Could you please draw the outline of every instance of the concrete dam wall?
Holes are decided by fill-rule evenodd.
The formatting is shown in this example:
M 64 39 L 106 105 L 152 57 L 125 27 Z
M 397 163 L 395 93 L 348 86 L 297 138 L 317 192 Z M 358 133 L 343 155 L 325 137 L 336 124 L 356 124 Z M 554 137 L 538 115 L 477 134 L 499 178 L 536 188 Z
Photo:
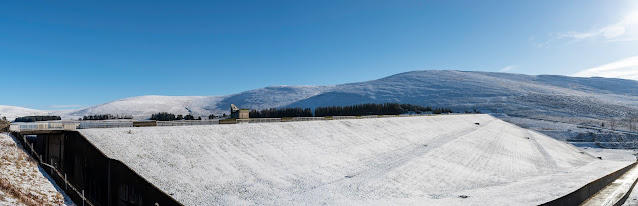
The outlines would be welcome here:
M 631 163 L 619 161 L 599 160 L 568 144 L 497 119 L 488 115 L 442 115 L 417 117 L 315 121 L 305 122 L 138 128 L 88 129 L 79 131 L 109 158 L 121 161 L 161 190 L 185 205 L 241 205 L 252 204 L 275 205 L 373 205 L 538 205 L 558 198 Z
M 74 131 L 64 131 L 47 134 L 38 134 L 36 138 L 24 136 L 19 133 L 12 133 L 23 145 L 33 145 L 34 155 L 43 162 L 51 166 L 42 166 L 46 171 L 59 186 L 66 191 L 67 195 L 77 204 L 101 206 L 132 206 L 181 205 L 147 181 L 120 161 L 108 158 L 79 133 Z

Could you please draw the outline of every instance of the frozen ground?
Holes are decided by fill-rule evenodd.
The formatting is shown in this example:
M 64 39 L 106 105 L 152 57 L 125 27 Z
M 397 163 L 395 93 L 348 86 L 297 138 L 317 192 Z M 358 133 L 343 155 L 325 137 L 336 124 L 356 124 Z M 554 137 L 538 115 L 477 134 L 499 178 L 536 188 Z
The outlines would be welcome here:
M 619 203 L 625 203 L 624 198 L 631 193 L 631 190 L 634 184 L 638 179 L 638 168 L 632 166 L 631 168 L 600 191 L 581 204 L 581 206 L 598 206 L 615 205 Z
M 59 192 L 60 190 L 49 180 L 47 175 L 41 169 L 34 160 L 29 157 L 15 142 L 9 134 L 5 133 L 0 133 L 0 205 L 71 205 L 72 203 L 68 197 L 65 199 L 63 194 Z
M 636 187 L 634 185 L 634 187 L 628 198 L 624 204 L 622 205 L 625 206 L 638 206 L 638 192 Z
M 627 160 L 627 161 L 631 160 L 635 161 L 636 159 L 634 154 L 638 154 L 638 150 L 632 150 L 610 149 L 593 148 L 587 147 L 581 148 L 588 153 L 597 156 L 604 158 L 602 159 L 615 160 Z M 635 187 L 630 194 L 630 195 L 623 206 L 638 206 L 638 192 Z
M 599 160 L 575 147 L 533 131 L 523 129 L 488 115 L 445 115 L 439 116 L 256 124 L 138 128 L 89 129 L 79 131 L 111 158 L 120 160 L 161 189 L 186 205 L 264 204 L 269 205 L 364 205 L 368 204 L 401 205 L 537 205 L 562 196 L 598 178 L 627 165 L 633 160 Z
M 41 115 L 46 115 L 49 113 L 46 111 L 38 110 L 20 107 L 12 106 L 0 105 L 0 118 L 5 117 L 6 117 L 7 120 L 11 121 L 15 120 L 16 117 L 24 116 Z
M 559 140 L 566 140 L 571 139 L 575 137 L 580 133 L 596 132 L 598 131 L 583 128 L 579 128 L 577 124 L 572 124 L 560 122 L 540 120 L 538 119 L 532 119 L 516 117 L 509 116 L 501 114 L 502 115 L 497 115 L 498 118 L 521 127 L 533 130 L 544 134 Z
M 588 147 L 581 147 L 582 150 L 594 156 L 603 158 L 603 160 L 609 160 L 630 161 L 636 161 L 637 159 L 635 155 L 636 154 L 638 154 L 638 150 L 613 149 L 607 149 Z
M 586 147 L 582 147 L 581 149 L 586 152 L 594 156 L 601 157 L 604 159 L 609 160 L 632 161 L 636 160 L 635 154 L 637 154 L 638 150 L 609 149 L 596 148 Z M 623 206 L 638 206 L 638 193 L 635 187 L 632 192 L 628 198 Z

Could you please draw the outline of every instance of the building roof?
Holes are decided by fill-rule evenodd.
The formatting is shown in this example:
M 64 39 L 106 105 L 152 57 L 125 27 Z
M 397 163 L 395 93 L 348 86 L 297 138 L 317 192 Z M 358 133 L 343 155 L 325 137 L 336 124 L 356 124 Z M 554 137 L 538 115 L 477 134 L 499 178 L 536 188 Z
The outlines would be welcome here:
M 234 112 L 239 110 L 239 108 L 233 104 L 231 104 L 231 111 Z

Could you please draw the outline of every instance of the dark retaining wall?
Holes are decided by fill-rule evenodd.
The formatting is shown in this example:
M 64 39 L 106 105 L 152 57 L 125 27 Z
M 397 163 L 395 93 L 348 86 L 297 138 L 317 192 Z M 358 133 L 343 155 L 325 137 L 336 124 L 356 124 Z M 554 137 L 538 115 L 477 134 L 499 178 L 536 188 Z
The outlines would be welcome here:
M 624 195 L 619 202 L 618 202 L 613 206 L 619 206 L 623 205 L 628 198 L 636 184 L 638 180 L 635 180 L 632 184 L 632 185 L 629 190 L 630 191 L 624 194 Z
M 182 205 L 147 181 L 120 161 L 108 158 L 77 131 L 65 131 L 60 133 L 50 134 L 40 134 L 37 138 L 26 140 L 33 145 L 35 150 L 42 158 L 42 162 L 49 164 L 56 168 L 57 172 L 53 169 L 45 166 L 45 170 L 76 204 L 83 205 L 83 200 L 80 192 L 73 191 L 71 187 L 65 185 L 64 174 L 68 182 L 80 191 L 84 190 L 84 196 L 88 200 L 87 205 L 92 204 L 99 206 L 154 206 L 158 205 L 163 206 Z M 21 134 L 16 133 L 12 134 L 24 145 L 26 145 Z M 58 176 L 58 172 L 63 173 Z
M 542 204 L 542 206 L 577 206 L 579 205 L 614 181 L 636 165 L 638 163 L 632 163 L 632 164 L 614 172 L 589 183 L 575 191 L 552 201 Z

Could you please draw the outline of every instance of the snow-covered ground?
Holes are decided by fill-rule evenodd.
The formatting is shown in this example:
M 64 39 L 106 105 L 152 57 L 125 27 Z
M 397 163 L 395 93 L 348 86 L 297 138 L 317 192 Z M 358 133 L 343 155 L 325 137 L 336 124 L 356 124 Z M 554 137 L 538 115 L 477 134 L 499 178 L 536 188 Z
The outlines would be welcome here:
M 581 147 L 581 149 L 589 154 L 594 155 L 592 156 L 600 157 L 603 159 L 609 160 L 630 161 L 637 161 L 636 154 L 638 154 L 638 150 L 615 149 L 605 149 L 599 148 L 585 147 Z
M 46 115 L 49 113 L 48 111 L 38 110 L 20 107 L 12 106 L 0 105 L 0 118 L 5 117 L 8 121 L 12 121 L 17 117 L 25 116 L 40 115 Z
M 638 206 L 638 188 L 634 186 L 634 187 L 632 191 L 626 201 L 623 205 L 624 206 Z
M 488 115 L 445 115 L 439 116 L 276 123 L 200 126 L 94 129 L 79 130 L 87 139 L 111 158 L 120 160 L 159 188 L 186 205 L 264 204 L 269 205 L 362 205 L 366 204 L 389 205 L 538 205 L 566 194 L 594 180 L 629 164 L 634 160 L 620 158 L 599 160 L 573 146 L 538 133 L 521 128 Z
M 607 149 L 587 147 L 581 147 L 581 149 L 589 154 L 597 157 L 601 157 L 604 159 L 609 160 L 632 161 L 636 161 L 636 154 L 638 154 L 638 150 L 611 149 Z M 634 187 L 630 195 L 626 201 L 622 206 L 638 206 L 638 188 Z
M 636 159 L 635 154 L 638 154 L 638 150 L 634 150 L 612 149 L 605 149 L 597 148 L 583 147 L 582 149 L 588 153 L 595 156 L 610 160 L 618 160 L 635 161 Z M 635 186 L 623 206 L 638 206 L 638 188 Z
M 194 113 L 199 114 L 203 114 L 202 107 L 198 105 L 202 102 L 216 102 L 221 97 L 212 96 L 208 97 L 202 96 L 160 96 L 151 95 L 147 96 L 132 97 L 118 100 L 111 102 L 82 109 L 65 114 L 60 114 L 64 117 L 71 119 L 75 119 L 83 117 L 84 115 L 95 114 L 129 115 L 131 115 L 137 118 L 149 118 L 154 113 L 165 112 L 185 115 L 192 111 Z
M 542 120 L 525 118 L 517 117 L 513 117 L 505 115 L 497 115 L 499 119 L 506 121 L 524 128 L 530 129 L 544 134 L 552 137 L 559 140 L 567 140 L 575 137 L 581 133 L 596 132 L 595 130 L 579 128 L 577 124 L 571 124 L 553 121 L 546 121 Z
M 6 133 L 0 133 L 0 205 L 72 205 L 71 200 L 60 192 L 61 190 L 52 183 L 45 172 L 41 170 L 37 163 L 24 152 L 21 147 L 17 145 L 10 135 Z

